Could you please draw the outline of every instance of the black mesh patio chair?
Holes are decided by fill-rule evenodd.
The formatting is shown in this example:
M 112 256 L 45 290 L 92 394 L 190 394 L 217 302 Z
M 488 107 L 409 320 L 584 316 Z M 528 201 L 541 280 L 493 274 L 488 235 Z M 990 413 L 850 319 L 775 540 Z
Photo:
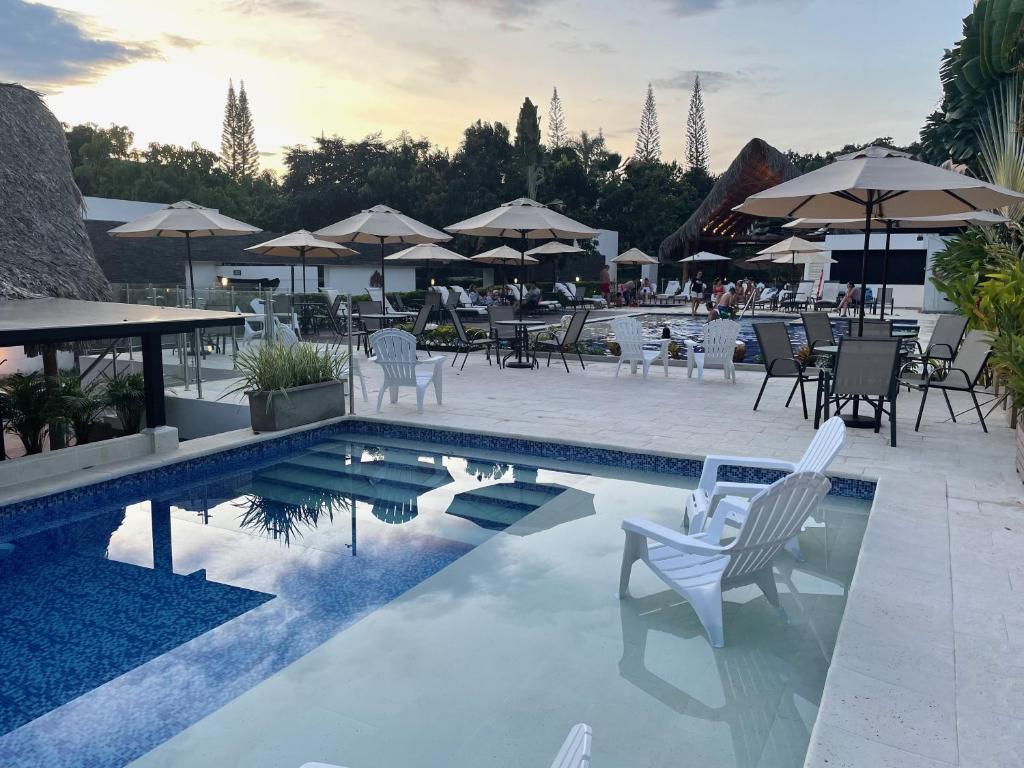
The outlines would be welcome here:
M 488 336 L 480 339 L 471 339 L 468 335 L 460 317 L 455 309 L 449 309 L 449 313 L 456 332 L 455 354 L 452 363 L 453 368 L 458 358 L 459 354 L 463 354 L 463 362 L 460 371 L 464 368 L 470 352 L 480 349 L 485 349 L 488 363 L 491 364 L 491 349 L 496 346 L 496 342 Z
M 503 345 L 511 349 L 515 341 L 515 327 L 507 325 L 496 325 L 496 322 L 515 319 L 515 311 L 513 305 L 493 305 L 488 308 L 488 314 L 491 338 L 496 342 L 496 349 L 500 350 Z M 499 355 L 499 364 L 501 364 L 501 359 Z
M 886 287 L 884 301 L 882 298 L 881 291 L 873 293 L 873 297 L 870 306 L 870 310 L 872 314 L 877 314 L 880 303 L 882 306 L 889 305 L 889 311 L 891 314 L 894 310 L 894 306 L 893 287 Z
M 816 346 L 832 346 L 836 344 L 833 327 L 828 312 L 803 312 L 801 316 L 809 349 L 813 353 Z
M 794 356 L 785 322 L 761 322 L 752 324 L 763 356 L 766 374 L 752 410 L 757 410 L 769 379 L 774 378 L 794 378 L 793 386 L 784 406 L 789 407 L 798 387 L 800 391 L 804 417 L 808 419 L 808 412 L 805 388 L 805 382 L 818 382 L 818 375 L 808 376 L 806 365 Z
M 959 314 L 948 314 L 940 316 L 931 335 L 927 347 L 922 348 L 919 342 L 914 341 L 918 354 L 907 357 L 907 362 L 914 363 L 923 363 L 930 360 L 944 365 L 950 363 L 954 358 L 966 331 L 968 323 L 967 317 Z
M 871 406 L 875 411 L 874 432 L 879 433 L 883 414 L 888 414 L 890 429 L 890 445 L 896 447 L 896 399 L 899 387 L 898 367 L 900 356 L 901 341 L 896 338 L 842 337 L 839 342 L 839 349 L 832 372 L 830 388 L 826 395 L 826 420 L 828 416 L 828 404 L 835 403 L 835 414 L 840 415 L 843 408 L 853 402 L 855 416 L 862 403 Z
M 358 324 L 361 335 L 366 337 L 366 342 L 364 347 L 364 351 L 367 356 L 371 354 L 368 338 L 370 334 L 383 328 L 383 324 L 381 320 L 376 318 L 364 318 L 364 315 L 382 314 L 382 303 L 378 301 L 356 301 L 355 306 Z
M 938 389 L 942 391 L 952 421 L 956 424 L 956 417 L 949 396 L 949 391 L 969 393 L 983 430 L 987 434 L 987 426 L 976 393 L 976 387 L 984 372 L 992 351 L 990 335 L 982 331 L 969 331 L 960 348 L 947 368 L 929 371 L 925 361 L 923 375 L 919 377 L 904 377 L 900 383 L 922 391 L 922 398 L 914 431 L 919 429 L 928 394 L 931 389 Z
M 424 306 L 429 308 L 431 312 L 436 312 L 439 320 L 440 318 L 441 296 L 438 292 L 431 290 L 427 290 L 424 296 Z
M 405 306 L 400 294 L 396 292 L 390 295 L 390 301 L 393 308 L 400 312 L 404 312 L 408 311 L 407 307 Z
M 850 320 L 850 329 L 848 335 L 852 337 L 861 336 L 865 338 L 887 338 L 892 337 L 892 327 L 893 325 L 891 320 L 881 320 L 865 318 L 863 322 L 863 333 L 859 334 L 860 328 L 860 320 L 855 318 Z
M 411 333 L 416 338 L 417 342 L 423 346 L 426 351 L 430 351 L 429 343 L 426 339 L 425 334 L 432 309 L 431 305 L 425 304 L 420 309 L 416 317 Z
M 459 295 L 457 291 L 450 289 L 449 288 L 447 297 L 444 304 L 444 308 L 450 312 L 458 308 L 459 304 Z
M 573 313 L 569 323 L 564 332 L 556 332 L 553 339 L 535 339 L 534 344 L 534 351 L 547 349 L 548 353 L 547 365 L 550 366 L 552 354 L 557 350 L 568 373 L 569 368 L 565 355 L 566 351 L 570 353 L 575 351 L 583 369 L 585 370 L 585 365 L 578 345 L 587 319 L 590 314 L 589 310 L 581 310 Z

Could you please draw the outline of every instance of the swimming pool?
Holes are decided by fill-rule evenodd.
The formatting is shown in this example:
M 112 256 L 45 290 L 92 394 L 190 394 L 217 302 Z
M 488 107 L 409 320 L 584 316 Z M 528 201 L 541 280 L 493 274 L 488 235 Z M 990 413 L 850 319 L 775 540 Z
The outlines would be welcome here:
M 261 444 L 29 503 L 0 509 L 0 536 L 15 548 L 0 564 L 0 605 L 6 620 L 0 632 L 0 749 L 4 765 L 123 765 L 176 734 L 498 536 L 530 550 L 556 529 L 571 530 L 624 503 L 652 514 L 676 514 L 698 465 L 688 460 L 554 444 L 347 422 L 339 427 Z M 846 546 L 855 541 L 864 501 L 834 499 L 843 516 L 831 529 Z M 849 551 L 821 551 L 811 544 L 812 563 L 820 554 L 848 578 L 852 568 Z M 836 492 L 853 498 L 871 492 L 869 483 L 838 482 Z

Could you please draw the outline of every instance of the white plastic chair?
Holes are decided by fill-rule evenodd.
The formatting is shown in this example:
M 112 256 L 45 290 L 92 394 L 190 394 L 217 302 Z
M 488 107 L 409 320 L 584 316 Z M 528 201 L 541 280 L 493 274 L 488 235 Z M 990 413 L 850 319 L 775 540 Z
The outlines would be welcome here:
M 615 374 L 618 378 L 620 368 L 623 362 L 629 362 L 631 373 L 636 375 L 638 363 L 642 365 L 643 371 L 643 379 L 646 381 L 651 364 L 660 358 L 666 377 L 669 373 L 668 362 L 668 347 L 671 339 L 661 339 L 659 349 L 645 349 L 644 344 L 648 342 L 643 333 L 643 327 L 639 321 L 631 317 L 616 317 L 611 323 L 616 342 L 620 347 L 621 352 L 619 356 Z
M 437 403 L 442 405 L 442 374 L 445 355 L 416 360 L 416 339 L 411 333 L 396 329 L 383 329 L 370 335 L 369 342 L 374 352 L 372 360 L 381 366 L 384 376 L 384 380 L 378 395 L 377 412 L 380 412 L 385 391 L 389 391 L 392 404 L 397 402 L 400 386 L 415 387 L 418 413 L 423 413 L 423 402 L 426 389 L 432 382 L 434 387 Z
M 705 534 L 705 539 L 716 543 L 720 541 L 726 522 L 741 526 L 747 517 L 750 498 L 767 488 L 769 484 L 718 481 L 720 467 L 729 466 L 781 471 L 790 474 L 801 472 L 824 473 L 838 454 L 845 442 L 846 428 L 841 417 L 835 416 L 826 421 L 817 432 L 800 459 L 796 463 L 770 458 L 715 455 L 706 456 L 698 486 L 688 496 L 686 503 L 687 530 L 690 535 Z M 798 540 L 795 535 L 785 546 L 797 559 L 803 559 Z
M 667 284 L 664 292 L 656 294 L 656 299 L 667 300 L 673 300 L 679 292 L 680 288 L 680 283 L 676 280 L 670 280 Z
M 265 319 L 261 317 L 245 317 L 244 321 L 242 342 L 245 343 L 264 339 Z M 242 314 L 242 310 L 236 305 L 235 309 L 236 313 Z
M 724 630 L 722 616 L 722 592 L 727 589 L 755 583 L 772 605 L 781 610 L 772 565 L 773 560 L 787 541 L 795 535 L 828 492 L 831 483 L 823 474 L 801 472 L 790 475 L 776 482 L 751 499 L 746 519 L 735 539 L 726 545 L 711 542 L 701 535 L 691 536 L 641 518 L 623 520 L 622 527 L 626 534 L 620 578 L 620 598 L 627 597 L 633 562 L 642 559 L 661 580 L 690 603 L 708 634 L 711 645 L 718 648 L 724 647 Z
M 709 364 L 722 366 L 726 379 L 736 383 L 736 372 L 733 359 L 740 328 L 739 322 L 726 319 L 719 319 L 705 325 L 704 352 L 695 351 L 699 343 L 689 339 L 685 340 L 688 361 L 687 376 L 691 378 L 695 366 L 698 373 L 698 382 L 702 382 L 704 367 Z

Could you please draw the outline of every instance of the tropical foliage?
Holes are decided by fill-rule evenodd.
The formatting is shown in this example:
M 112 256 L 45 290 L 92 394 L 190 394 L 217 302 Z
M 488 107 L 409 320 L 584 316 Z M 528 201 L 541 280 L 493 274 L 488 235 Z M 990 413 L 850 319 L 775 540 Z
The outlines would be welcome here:
M 224 395 L 242 392 L 285 392 L 291 388 L 342 379 L 347 371 L 347 354 L 338 350 L 324 349 L 312 344 L 294 344 L 290 346 L 275 343 L 255 345 L 238 353 L 236 367 L 240 382 Z
M 126 434 L 135 434 L 141 431 L 143 418 L 145 413 L 145 401 L 144 378 L 141 373 L 120 373 L 111 379 L 104 385 L 102 397 L 105 405 L 113 409 L 117 415 Z

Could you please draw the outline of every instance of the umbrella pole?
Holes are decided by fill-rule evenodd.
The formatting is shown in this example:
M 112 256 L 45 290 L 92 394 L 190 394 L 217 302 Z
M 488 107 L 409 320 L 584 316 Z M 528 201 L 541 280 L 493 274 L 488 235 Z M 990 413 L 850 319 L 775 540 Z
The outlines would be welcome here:
M 191 306 L 194 310 L 196 307 L 196 293 L 194 280 L 193 269 L 191 254 L 190 233 L 185 231 L 187 258 L 189 273 L 189 278 L 191 293 Z
M 385 272 L 384 259 L 384 238 L 382 235 L 379 239 L 380 260 L 381 270 L 380 269 L 381 279 L 382 305 L 382 314 L 386 314 L 388 303 L 386 297 Z
M 862 336 L 863 334 L 866 286 L 866 268 L 868 255 L 870 248 L 871 224 L 875 207 L 875 194 L 873 190 L 868 190 L 867 195 L 867 200 L 865 208 L 865 226 L 863 250 L 859 309 L 858 336 Z
M 306 261 L 305 263 L 306 248 L 302 247 L 300 250 L 301 260 L 303 293 L 307 293 L 306 276 Z
M 881 301 L 881 310 L 880 319 L 885 320 L 885 297 L 887 286 L 887 282 L 888 264 L 890 252 L 890 239 L 893 226 L 893 222 L 890 220 L 886 222 L 886 236 L 885 247 L 883 257 L 883 270 L 880 301 Z
M 294 269 L 294 265 L 291 265 L 290 268 L 291 292 L 294 293 L 295 291 L 295 282 Z

